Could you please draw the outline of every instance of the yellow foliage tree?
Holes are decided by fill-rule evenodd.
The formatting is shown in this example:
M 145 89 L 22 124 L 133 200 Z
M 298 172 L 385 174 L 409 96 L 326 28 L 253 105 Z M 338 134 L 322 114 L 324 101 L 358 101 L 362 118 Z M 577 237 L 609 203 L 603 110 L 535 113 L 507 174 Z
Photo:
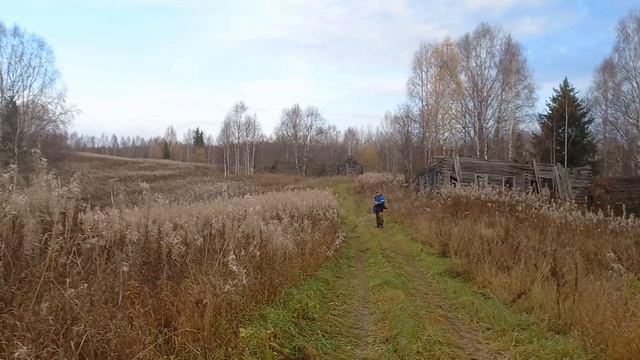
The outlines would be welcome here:
M 360 148 L 358 152 L 358 158 L 363 165 L 365 166 L 368 171 L 379 171 L 379 165 L 380 161 L 378 153 L 376 149 L 373 145 L 365 145 Z
M 202 147 L 198 147 L 195 152 L 195 156 L 196 162 L 205 162 L 207 159 L 206 152 L 204 148 Z

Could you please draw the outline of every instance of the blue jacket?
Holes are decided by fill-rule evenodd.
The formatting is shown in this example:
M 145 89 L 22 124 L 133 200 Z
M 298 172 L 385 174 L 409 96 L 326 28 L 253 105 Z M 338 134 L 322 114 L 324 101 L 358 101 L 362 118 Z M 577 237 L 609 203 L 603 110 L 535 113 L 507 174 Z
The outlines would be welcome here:
M 385 203 L 386 202 L 385 198 L 383 194 L 379 194 L 375 196 L 374 200 L 373 211 L 376 212 L 380 212 L 384 210 L 386 208 Z

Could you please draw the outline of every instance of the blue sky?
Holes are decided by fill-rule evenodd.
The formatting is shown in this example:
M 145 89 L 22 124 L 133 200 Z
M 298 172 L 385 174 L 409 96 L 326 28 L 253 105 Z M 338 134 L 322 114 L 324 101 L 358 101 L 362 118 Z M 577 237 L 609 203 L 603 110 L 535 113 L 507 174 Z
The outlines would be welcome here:
M 511 32 L 524 47 L 538 87 L 539 109 L 565 74 L 583 93 L 588 88 L 593 70 L 608 53 L 615 37 L 616 24 L 638 3 L 630 0 L 605 1 L 483 0 L 436 1 L 382 0 L 321 1 L 279 0 L 253 1 L 157 0 L 2 0 L 0 19 L 6 25 L 17 24 L 44 37 L 53 46 L 70 102 L 81 110 L 71 129 L 86 134 L 159 135 L 172 123 L 179 132 L 198 126 L 216 134 L 225 114 L 235 101 L 244 100 L 269 134 L 278 122 L 282 109 L 295 103 L 318 105 L 327 120 L 340 128 L 376 126 L 387 110 L 394 110 L 405 97 L 405 86 L 412 54 L 421 42 L 459 36 L 483 21 L 498 25 Z

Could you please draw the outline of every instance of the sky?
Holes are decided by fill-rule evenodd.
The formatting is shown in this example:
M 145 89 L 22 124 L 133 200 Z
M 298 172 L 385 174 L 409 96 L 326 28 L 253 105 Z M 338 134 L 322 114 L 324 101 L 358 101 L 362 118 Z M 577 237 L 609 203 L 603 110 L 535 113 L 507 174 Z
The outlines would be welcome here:
M 70 130 L 89 135 L 150 136 L 162 135 L 170 124 L 180 133 L 198 126 L 210 134 L 217 134 L 225 115 L 236 101 L 244 101 L 257 116 L 266 133 L 271 133 L 278 122 L 283 109 L 295 103 L 318 106 L 327 121 L 342 130 L 351 125 L 360 128 L 377 126 L 386 111 L 393 111 L 406 98 L 406 84 L 412 56 L 421 42 L 438 41 L 448 36 L 454 38 L 473 30 L 481 21 L 500 26 L 522 44 L 538 88 L 538 111 L 542 111 L 546 100 L 565 76 L 584 94 L 588 89 L 593 70 L 611 50 L 618 21 L 632 9 L 640 7 L 635 0 L 590 1 L 530 0 L 361 0 L 335 1 L 267 0 L 261 1 L 147 0 L 0 0 L 0 20 L 6 25 L 16 24 L 43 37 L 54 49 L 69 100 L 78 110 Z

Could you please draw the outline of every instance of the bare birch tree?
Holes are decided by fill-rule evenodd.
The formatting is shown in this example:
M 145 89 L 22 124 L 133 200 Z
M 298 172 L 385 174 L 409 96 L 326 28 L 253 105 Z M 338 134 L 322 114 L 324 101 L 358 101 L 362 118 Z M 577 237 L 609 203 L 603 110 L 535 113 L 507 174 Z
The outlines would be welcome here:
M 348 127 L 344 132 L 343 141 L 347 148 L 347 155 L 352 156 L 356 152 L 360 142 L 360 137 L 356 128 L 352 127 Z
M 190 128 L 184 133 L 183 138 L 183 142 L 186 152 L 186 157 L 185 161 L 190 163 L 191 159 L 191 154 L 194 131 L 194 130 Z
M 609 156 L 612 141 L 615 142 L 615 136 L 612 132 L 611 122 L 614 115 L 612 108 L 616 100 L 615 98 L 618 86 L 617 81 L 616 66 L 612 58 L 610 57 L 604 60 L 595 71 L 593 83 L 589 93 L 588 100 L 589 106 L 596 120 L 596 130 L 599 134 L 602 160 L 602 171 L 604 176 L 609 176 L 611 168 L 610 164 L 611 160 Z
M 612 127 L 621 141 L 631 163 L 627 173 L 640 174 L 640 11 L 634 11 L 622 20 L 618 26 L 617 35 L 612 54 L 616 76 L 614 85 L 615 93 L 612 99 L 612 109 L 614 113 Z
M 589 102 L 592 107 L 601 132 L 603 172 L 608 175 L 640 175 L 640 11 L 632 11 L 624 18 L 619 23 L 615 42 L 610 56 L 603 61 L 595 71 L 589 98 Z
M 326 128 L 325 120 L 317 107 L 309 106 L 303 111 L 299 104 L 294 104 L 289 108 L 285 108 L 282 113 L 281 120 L 276 129 L 275 133 L 277 138 L 292 149 L 295 167 L 297 172 L 304 176 L 307 172 L 309 164 L 311 147 L 315 145 L 321 139 Z
M 487 159 L 489 155 L 489 144 L 492 139 L 495 145 L 507 137 L 508 143 L 506 157 L 512 157 L 513 138 L 516 133 L 516 127 L 530 111 L 535 101 L 535 89 L 527 63 L 519 44 L 512 39 L 510 35 L 506 35 L 498 28 L 482 23 L 471 33 L 463 35 L 458 42 L 461 64 L 461 92 L 459 98 L 463 117 L 461 125 L 472 133 L 477 157 Z
M 393 132 L 393 112 L 386 112 L 382 121 L 376 132 L 375 142 L 378 153 L 382 155 L 383 168 L 387 171 L 389 171 L 395 174 L 398 172 L 398 161 L 399 155 L 396 147 L 394 141 L 395 134 Z
M 328 146 L 329 154 L 329 159 L 331 159 L 335 162 L 338 155 L 340 151 L 340 141 L 341 133 L 335 125 L 327 125 L 324 133 L 322 142 Z
M 318 108 L 313 106 L 308 106 L 303 113 L 303 121 L 301 142 L 302 148 L 302 173 L 306 176 L 310 158 L 310 149 L 321 139 L 326 128 L 325 120 L 322 116 Z
M 13 167 L 14 171 L 14 186 L 18 184 L 19 172 L 27 158 L 22 156 L 29 153 L 30 149 L 37 148 L 39 140 L 46 134 L 53 131 L 61 131 L 68 123 L 72 119 L 73 111 L 66 103 L 66 95 L 60 81 L 59 73 L 55 65 L 53 50 L 43 39 L 36 35 L 27 33 L 17 26 L 8 29 L 0 22 L 0 106 L 14 106 L 18 113 L 12 119 L 6 118 L 0 118 L 0 123 L 6 123 L 9 119 L 15 123 L 0 127 L 4 129 L 0 135 L 4 139 L 1 152 L 13 154 L 11 160 L 4 163 Z M 7 133 L 7 129 L 13 129 L 13 133 Z M 0 111 L 0 116 L 7 111 Z
M 246 174 L 250 175 L 254 174 L 255 168 L 255 160 L 256 146 L 263 136 L 261 128 L 256 115 L 248 115 L 245 117 L 243 130 L 245 135 L 243 136 L 245 148 L 245 160 Z
M 165 132 L 164 139 L 168 145 L 169 149 L 169 159 L 173 159 L 174 153 L 174 146 L 177 142 L 178 141 L 177 136 L 177 134 L 173 126 L 174 125 L 172 125 L 167 128 Z
M 231 148 L 233 141 L 233 135 L 231 119 L 228 116 L 224 121 L 217 140 L 219 145 L 223 148 L 223 168 L 224 176 L 226 177 L 230 174 L 231 158 Z
M 294 104 L 289 108 L 285 108 L 282 113 L 281 119 L 275 131 L 276 135 L 287 147 L 291 148 L 296 171 L 300 172 L 301 170 L 300 147 L 302 139 L 303 125 L 303 112 L 299 104 Z
M 509 34 L 502 38 L 498 66 L 499 86 L 498 109 L 493 139 L 493 145 L 495 150 L 494 157 L 502 156 L 507 160 L 514 160 L 515 141 L 521 127 L 528 119 L 532 119 L 536 99 L 535 88 L 533 77 L 521 47 Z
M 442 148 L 452 137 L 452 133 L 455 129 L 455 120 L 458 98 L 460 92 L 459 69 L 459 58 L 454 45 L 451 40 L 447 39 L 440 43 L 423 43 L 414 55 L 412 65 L 411 74 L 407 82 L 407 93 L 409 102 L 413 107 L 417 115 L 420 132 L 420 139 L 425 165 L 431 161 L 433 155 L 437 148 Z
M 408 103 L 401 104 L 396 113 L 387 113 L 384 120 L 390 136 L 387 140 L 391 143 L 397 156 L 393 157 L 395 164 L 391 164 L 393 168 L 397 168 L 405 175 L 406 179 L 411 179 L 414 174 L 414 153 L 416 142 L 420 129 L 418 115 L 414 110 L 412 105 Z
M 210 134 L 206 137 L 207 157 L 207 164 L 211 165 L 212 163 L 213 157 L 212 155 L 215 143 L 215 138 Z
M 230 133 L 233 139 L 234 157 L 234 174 L 240 174 L 240 154 L 243 141 L 244 131 L 243 132 L 245 118 L 248 108 L 242 101 L 235 104 L 234 105 L 227 115 L 226 120 L 228 120 L 230 125 Z

